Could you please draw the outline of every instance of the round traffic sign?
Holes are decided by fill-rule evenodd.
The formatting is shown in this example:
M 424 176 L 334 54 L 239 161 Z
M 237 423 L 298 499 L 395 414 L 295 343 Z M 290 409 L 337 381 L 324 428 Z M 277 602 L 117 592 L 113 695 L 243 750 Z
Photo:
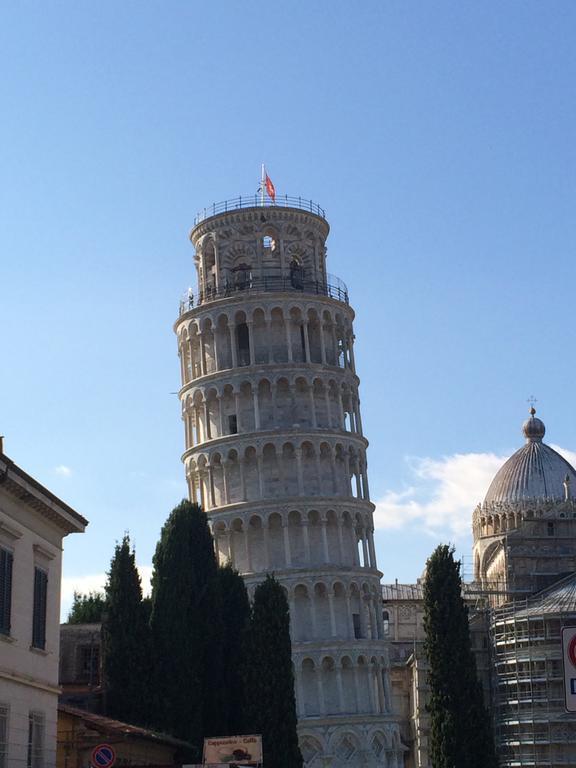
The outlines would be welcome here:
M 108 744 L 102 744 L 93 749 L 91 762 L 93 768 L 112 768 L 116 760 L 116 754 L 114 749 Z
M 568 656 L 570 661 L 575 668 L 576 666 L 576 634 L 571 639 L 568 646 Z

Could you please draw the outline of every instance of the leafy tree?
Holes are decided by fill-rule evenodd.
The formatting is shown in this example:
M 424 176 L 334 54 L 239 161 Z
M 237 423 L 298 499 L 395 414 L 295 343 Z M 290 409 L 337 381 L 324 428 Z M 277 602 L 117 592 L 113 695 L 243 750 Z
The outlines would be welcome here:
M 433 768 L 497 768 L 497 763 L 489 716 L 484 706 L 481 687 L 477 677 L 475 660 L 471 648 L 467 609 L 462 598 L 462 586 L 460 574 L 460 563 L 454 560 L 452 547 L 440 545 L 428 559 L 424 588 L 424 607 L 425 649 L 429 664 L 430 701 L 428 708 L 431 718 L 430 757 Z
M 222 728 L 223 697 L 225 693 L 221 682 L 223 633 L 215 553 L 206 515 L 198 505 L 183 500 L 172 512 L 162 530 L 153 560 L 151 625 L 155 660 L 155 726 L 193 744 L 200 750 L 204 736 L 218 735 Z
M 265 581 L 256 587 L 247 644 L 247 650 L 244 663 L 244 673 L 246 700 L 245 732 L 262 733 L 264 760 L 267 768 L 302 768 L 303 762 L 298 743 L 296 728 L 297 724 L 289 626 L 289 607 L 284 591 L 273 576 L 268 575 Z
M 237 571 L 229 564 L 218 570 L 218 577 L 223 628 L 222 662 L 222 684 L 226 697 L 223 709 L 220 735 L 234 735 L 243 733 L 245 700 L 242 667 L 247 632 L 250 620 L 250 605 L 244 581 Z
M 116 545 L 109 572 L 106 587 L 107 612 L 103 627 L 103 666 L 106 698 L 105 703 L 106 713 L 112 717 L 133 724 L 146 725 L 148 720 L 150 652 L 149 631 L 143 602 L 140 577 L 136 568 L 134 551 L 130 546 L 129 536 L 125 535 L 121 543 Z
M 74 591 L 74 596 L 73 603 L 68 615 L 67 621 L 69 624 L 98 623 L 102 621 L 103 614 L 106 610 L 107 606 L 105 594 L 94 590 L 86 594 Z

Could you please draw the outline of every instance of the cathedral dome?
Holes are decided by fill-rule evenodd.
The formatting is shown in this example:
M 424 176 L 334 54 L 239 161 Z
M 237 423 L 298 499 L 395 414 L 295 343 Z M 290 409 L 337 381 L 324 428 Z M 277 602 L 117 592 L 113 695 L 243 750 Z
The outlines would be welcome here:
M 566 482 L 572 491 L 576 494 L 576 471 L 567 461 L 549 446 L 542 442 L 545 432 L 545 424 L 535 416 L 535 410 L 531 407 L 530 418 L 525 421 L 522 428 L 526 441 L 525 445 L 513 454 L 504 464 L 493 479 L 485 498 L 485 503 L 498 502 L 517 502 L 541 500 L 562 500 L 566 498 Z

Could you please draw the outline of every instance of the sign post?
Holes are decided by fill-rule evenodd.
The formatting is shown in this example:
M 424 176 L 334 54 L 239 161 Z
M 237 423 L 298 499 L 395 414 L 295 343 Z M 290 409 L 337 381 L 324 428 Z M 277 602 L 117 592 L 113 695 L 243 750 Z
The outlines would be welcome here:
M 563 664 L 564 674 L 565 708 L 567 712 L 576 713 L 576 627 L 563 627 L 562 632 Z
M 92 750 L 91 763 L 92 768 L 111 768 L 114 766 L 116 759 L 116 754 L 114 748 L 107 744 L 100 744 Z

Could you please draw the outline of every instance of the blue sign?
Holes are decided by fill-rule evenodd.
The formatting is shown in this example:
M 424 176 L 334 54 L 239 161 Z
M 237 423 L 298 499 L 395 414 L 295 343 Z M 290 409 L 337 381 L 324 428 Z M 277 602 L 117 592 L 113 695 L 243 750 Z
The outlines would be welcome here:
M 114 749 L 110 745 L 102 744 L 93 749 L 91 762 L 93 768 L 111 768 L 114 764 L 116 760 L 116 754 Z

